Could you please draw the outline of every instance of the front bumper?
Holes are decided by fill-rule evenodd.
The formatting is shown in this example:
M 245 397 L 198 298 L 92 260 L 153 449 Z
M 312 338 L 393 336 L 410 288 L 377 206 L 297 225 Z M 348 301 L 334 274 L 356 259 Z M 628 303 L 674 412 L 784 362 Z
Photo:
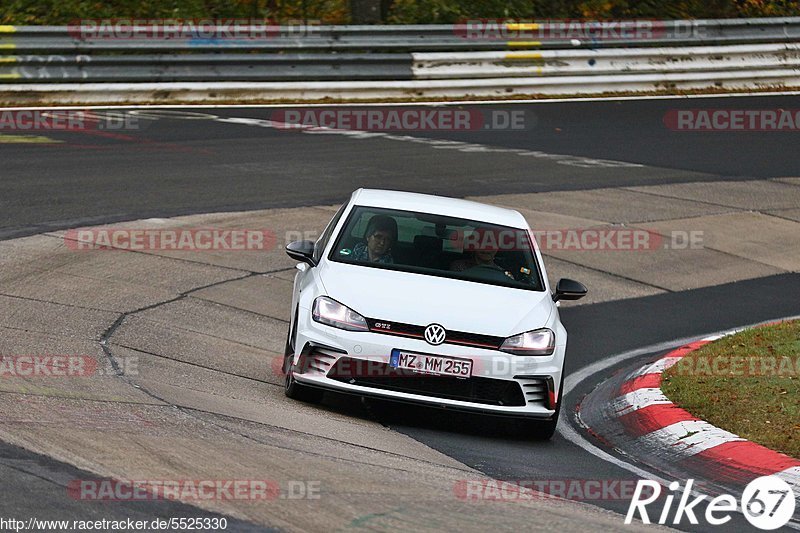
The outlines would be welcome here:
M 557 346 L 553 355 L 544 357 L 534 356 L 521 357 L 494 350 L 443 344 L 435 347 L 422 340 L 369 332 L 349 332 L 313 322 L 307 313 L 300 312 L 293 369 L 295 380 L 303 385 L 358 395 L 456 410 L 503 416 L 548 419 L 554 416 L 563 367 L 565 345 Z M 401 376 L 387 375 L 392 349 L 472 360 L 472 377 L 463 379 L 406 372 Z

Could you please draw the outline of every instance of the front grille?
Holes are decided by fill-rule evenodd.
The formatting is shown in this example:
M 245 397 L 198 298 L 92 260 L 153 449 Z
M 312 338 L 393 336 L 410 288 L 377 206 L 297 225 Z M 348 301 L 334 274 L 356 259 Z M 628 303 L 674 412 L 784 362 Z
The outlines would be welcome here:
M 481 334 L 446 330 L 446 335 L 445 344 L 454 344 L 473 347 L 489 349 L 498 349 L 504 342 L 506 338 Z M 391 335 L 424 339 L 424 331 L 426 326 L 366 318 L 370 331 Z
M 421 375 L 395 369 L 384 363 L 369 362 L 368 367 L 360 360 L 342 356 L 328 373 L 327 377 L 341 382 L 378 389 L 409 393 L 432 397 L 501 406 L 525 406 L 525 399 L 518 382 L 481 377 L 461 378 L 443 376 Z M 369 370 L 364 372 L 353 372 L 352 368 L 364 368 Z

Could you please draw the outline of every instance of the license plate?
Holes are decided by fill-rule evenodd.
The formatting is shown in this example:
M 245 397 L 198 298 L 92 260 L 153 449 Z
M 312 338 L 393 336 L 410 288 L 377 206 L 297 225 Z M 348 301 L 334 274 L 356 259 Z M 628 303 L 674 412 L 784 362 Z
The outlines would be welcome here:
M 467 378 L 471 377 L 472 369 L 472 360 L 402 351 L 396 349 L 392 351 L 389 366 L 393 368 L 409 370 L 420 373 Z

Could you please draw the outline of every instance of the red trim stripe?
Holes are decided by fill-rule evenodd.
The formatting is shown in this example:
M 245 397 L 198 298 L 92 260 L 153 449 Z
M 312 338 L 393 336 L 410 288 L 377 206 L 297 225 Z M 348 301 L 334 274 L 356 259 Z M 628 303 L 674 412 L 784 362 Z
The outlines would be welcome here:
M 626 432 L 635 437 L 642 436 L 675 423 L 701 420 L 673 403 L 651 405 L 625 414 L 619 417 L 619 422 L 626 428 Z M 620 388 L 620 396 L 644 388 L 661 388 L 662 372 L 653 372 L 638 376 L 623 383 Z M 699 340 L 680 347 L 666 354 L 662 358 L 668 358 L 683 357 L 712 341 Z
M 750 441 L 735 441 L 723 443 L 681 460 L 680 465 L 686 472 L 696 472 L 702 477 L 722 482 L 733 482 L 737 484 L 745 484 L 756 477 L 774 474 L 795 467 L 800 467 L 800 461 Z M 673 403 L 647 406 L 620 416 L 618 420 L 625 429 L 625 433 L 633 437 L 639 437 L 676 423 L 701 420 Z M 651 372 L 626 381 L 619 387 L 621 395 L 645 388 L 661 388 L 661 373 Z M 700 340 L 680 347 L 666 354 L 662 358 L 681 358 L 713 341 Z
M 661 373 L 648 373 L 622 383 L 620 390 L 620 395 L 624 395 L 639 389 L 646 388 L 660 388 L 661 380 Z
M 757 477 L 774 474 L 792 467 L 800 466 L 800 461 L 750 441 L 736 441 L 724 443 L 701 452 L 682 461 L 682 465 L 696 471 L 702 471 L 705 476 L 720 481 L 731 481 L 739 483 L 746 483 Z M 709 464 L 713 464 L 714 468 L 709 468 Z
M 701 340 L 687 344 L 676 349 L 666 354 L 661 358 L 678 357 L 683 357 L 705 345 L 713 341 Z
M 693 421 L 700 420 L 687 411 L 672 404 L 655 404 L 624 414 L 618 418 L 619 422 L 626 428 L 626 433 L 636 437 L 642 436 L 670 425 L 678 422 Z

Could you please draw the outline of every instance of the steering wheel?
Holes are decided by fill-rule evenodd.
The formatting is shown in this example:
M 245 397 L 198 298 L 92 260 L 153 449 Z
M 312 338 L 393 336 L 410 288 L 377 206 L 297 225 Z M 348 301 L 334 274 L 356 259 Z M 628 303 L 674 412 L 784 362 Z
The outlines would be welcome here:
M 514 280 L 514 278 L 508 276 L 503 268 L 493 263 L 491 264 L 482 264 L 476 265 L 466 270 L 465 272 L 478 274 L 485 279 L 497 281 L 505 281 Z

